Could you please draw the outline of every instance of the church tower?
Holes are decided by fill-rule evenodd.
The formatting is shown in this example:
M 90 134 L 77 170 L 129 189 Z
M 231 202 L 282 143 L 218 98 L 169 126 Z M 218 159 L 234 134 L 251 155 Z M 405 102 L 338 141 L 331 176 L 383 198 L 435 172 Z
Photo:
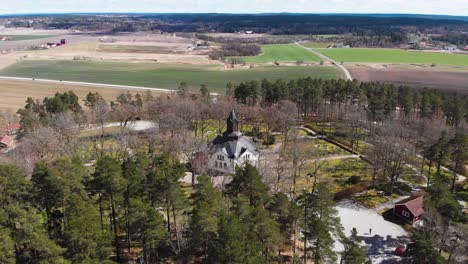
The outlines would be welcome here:
M 233 133 L 238 132 L 238 121 L 235 114 L 234 110 L 232 110 L 228 118 L 227 119 L 227 127 L 226 134 L 228 134 L 228 135 Z

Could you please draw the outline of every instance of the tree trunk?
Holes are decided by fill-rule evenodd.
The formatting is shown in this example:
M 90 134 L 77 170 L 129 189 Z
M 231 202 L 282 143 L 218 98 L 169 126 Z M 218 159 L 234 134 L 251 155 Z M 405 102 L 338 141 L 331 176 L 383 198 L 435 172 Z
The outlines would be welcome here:
M 166 208 L 166 212 L 167 216 L 166 215 L 167 221 L 167 227 L 169 234 L 171 231 L 170 216 L 170 209 L 169 204 Z
M 307 262 L 307 206 L 304 206 L 304 222 L 305 220 L 304 229 L 304 254 L 303 259 L 304 257 L 304 263 L 306 264 Z
M 451 189 L 451 192 L 454 193 L 455 189 L 455 187 L 457 179 L 457 175 L 456 168 L 459 167 L 457 163 L 459 162 L 457 162 L 454 167 L 453 170 L 453 177 Z
M 178 233 L 177 227 L 176 214 L 174 206 L 172 206 L 173 218 L 174 229 L 175 233 L 177 248 L 180 253 L 181 246 L 180 248 L 180 243 Z
M 102 200 L 102 196 L 101 193 L 98 193 L 99 199 L 98 197 L 99 204 L 100 220 L 101 227 L 101 231 L 104 231 L 103 216 Z
M 117 230 L 117 227 L 115 205 L 112 191 L 110 192 L 111 206 L 112 220 L 113 224 L 115 239 L 116 254 L 117 258 L 117 262 L 120 262 L 120 248 Z
M 295 264 L 296 252 L 296 237 L 297 229 L 296 231 L 297 225 L 297 221 L 294 221 L 294 225 L 292 226 L 294 226 L 293 231 L 294 229 L 293 240 L 293 249 L 292 264 Z
M 427 177 L 427 188 L 429 188 L 430 184 L 431 173 L 432 165 L 432 160 L 430 160 L 429 163 L 429 165 Z

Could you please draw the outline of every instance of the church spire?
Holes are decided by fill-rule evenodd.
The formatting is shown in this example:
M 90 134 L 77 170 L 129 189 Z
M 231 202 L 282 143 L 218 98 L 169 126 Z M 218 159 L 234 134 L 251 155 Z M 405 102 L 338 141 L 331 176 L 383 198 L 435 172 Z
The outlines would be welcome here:
M 234 109 L 233 109 L 230 114 L 228 118 L 227 119 L 227 134 L 232 134 L 230 133 L 238 132 L 238 121 L 236 117 Z

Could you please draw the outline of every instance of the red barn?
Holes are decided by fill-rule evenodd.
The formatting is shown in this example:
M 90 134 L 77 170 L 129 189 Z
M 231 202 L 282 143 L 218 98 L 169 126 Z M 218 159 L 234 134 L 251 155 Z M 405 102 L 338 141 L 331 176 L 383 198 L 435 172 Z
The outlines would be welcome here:
M 0 149 L 7 149 L 11 147 L 13 142 L 13 138 L 9 136 L 5 136 L 0 139 Z
M 413 224 L 418 221 L 421 220 L 424 213 L 423 202 L 423 196 L 421 195 L 417 195 L 402 200 L 396 203 L 395 203 L 393 211 L 395 215 L 396 215 L 412 224 Z
M 18 123 L 14 124 L 8 124 L 0 130 L 2 131 L 0 132 L 7 134 L 7 135 L 11 135 L 15 134 L 21 129 L 21 125 Z

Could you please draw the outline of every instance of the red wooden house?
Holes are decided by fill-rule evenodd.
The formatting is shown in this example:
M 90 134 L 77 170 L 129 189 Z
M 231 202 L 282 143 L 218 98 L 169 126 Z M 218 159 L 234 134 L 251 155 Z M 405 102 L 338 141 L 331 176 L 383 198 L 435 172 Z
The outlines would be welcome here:
M 402 200 L 396 203 L 395 203 L 393 211 L 395 215 L 396 215 L 410 223 L 413 224 L 418 221 L 422 219 L 424 213 L 423 196 L 421 195 L 416 195 Z
M 13 138 L 9 136 L 4 136 L 0 138 L 0 149 L 7 149 L 11 147 L 13 143 Z

